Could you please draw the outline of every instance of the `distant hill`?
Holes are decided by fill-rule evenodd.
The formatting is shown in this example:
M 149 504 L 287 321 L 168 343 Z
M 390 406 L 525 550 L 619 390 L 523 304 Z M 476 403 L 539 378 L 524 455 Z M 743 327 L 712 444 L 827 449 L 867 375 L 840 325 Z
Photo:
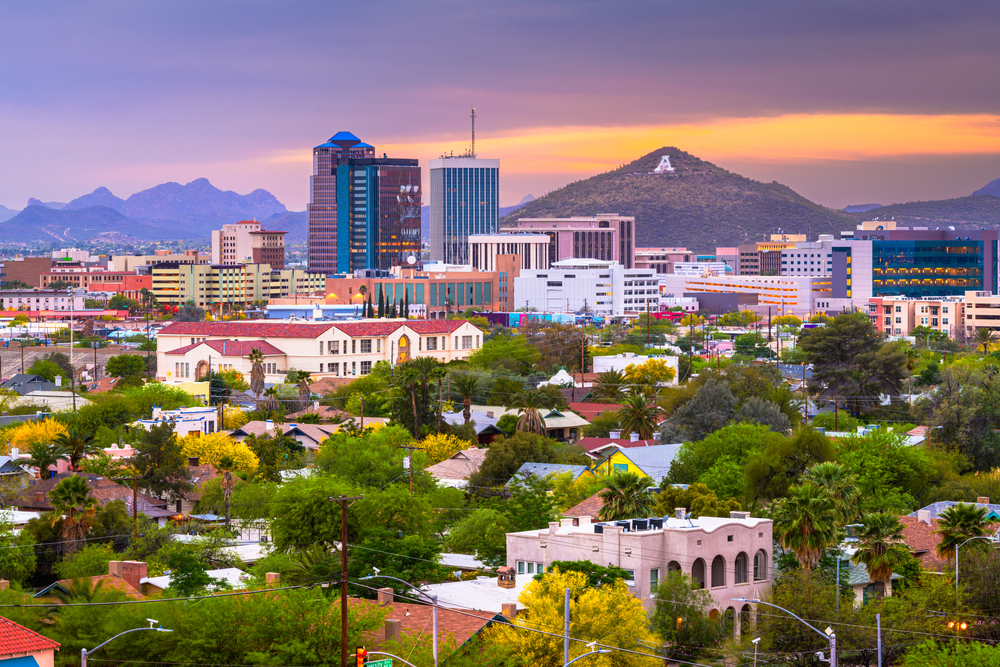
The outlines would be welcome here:
M 1000 179 L 995 179 L 982 188 L 972 193 L 974 195 L 985 195 L 997 197 L 1000 197 Z
M 124 215 L 126 208 L 126 201 L 112 194 L 108 188 L 102 186 L 96 189 L 91 193 L 77 198 L 71 201 L 63 207 L 63 210 L 75 210 L 97 206 L 104 206 L 112 209 Z
M 845 213 L 861 213 L 865 212 L 882 207 L 882 204 L 864 204 L 862 205 L 854 205 L 848 206 L 842 209 Z
M 855 228 L 856 218 L 815 204 L 778 182 L 766 184 L 732 173 L 674 147 L 663 147 L 619 168 L 566 186 L 531 202 L 501 221 L 501 225 L 513 225 L 519 217 L 548 217 L 591 216 L 605 212 L 636 216 L 636 246 L 684 246 L 697 252 L 713 252 L 716 247 L 763 240 L 772 232 L 807 233 L 811 239 L 821 233 L 838 233 L 842 230 Z M 675 171 L 660 174 L 652 173 L 667 154 Z
M 259 189 L 245 195 L 216 188 L 207 179 L 201 178 L 184 185 L 170 182 L 136 193 L 124 200 L 103 187 L 73 200 L 69 204 L 43 203 L 36 199 L 29 200 L 33 205 L 6 218 L 0 210 L 0 243 L 70 242 L 91 239 L 141 239 L 145 240 L 204 239 L 223 224 L 249 219 L 274 220 L 264 226 L 289 232 L 289 240 L 305 240 L 304 213 L 291 213 L 268 191 Z
M 276 213 L 262 221 L 265 229 L 287 232 L 285 240 L 288 245 L 294 242 L 303 242 L 307 240 L 308 236 L 308 213 L 304 211 L 302 212 L 296 212 Z
M 898 224 L 905 226 L 925 226 L 929 227 L 955 225 L 960 225 L 993 228 L 1000 228 L 1000 197 L 985 195 L 973 195 L 966 197 L 943 200 L 922 201 L 888 205 L 866 212 L 864 217 L 894 218 Z
M 52 209 L 56 210 L 60 210 L 66 206 L 66 204 L 61 202 L 43 202 L 40 200 L 32 197 L 28 199 L 28 206 L 43 206 Z
M 0 222 L 3 222 L 17 215 L 20 211 L 8 208 L 0 204 Z

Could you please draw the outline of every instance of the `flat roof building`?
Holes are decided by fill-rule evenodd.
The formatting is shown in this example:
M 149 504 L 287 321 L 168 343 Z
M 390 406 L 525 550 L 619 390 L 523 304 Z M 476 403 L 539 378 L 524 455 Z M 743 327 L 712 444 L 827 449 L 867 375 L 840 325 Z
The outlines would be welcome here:
M 567 259 L 582 259 L 586 258 L 618 262 L 626 268 L 633 268 L 635 263 L 635 217 L 623 216 L 616 214 L 600 214 L 589 217 L 545 218 L 521 218 L 514 227 L 500 229 L 501 233 L 542 233 L 550 236 L 549 257 L 550 264 Z
M 430 260 L 456 264 L 471 264 L 469 237 L 473 235 L 496 234 L 498 230 L 499 204 L 499 159 L 479 159 L 473 154 L 460 156 L 444 157 L 429 162 L 431 183 L 430 198 Z

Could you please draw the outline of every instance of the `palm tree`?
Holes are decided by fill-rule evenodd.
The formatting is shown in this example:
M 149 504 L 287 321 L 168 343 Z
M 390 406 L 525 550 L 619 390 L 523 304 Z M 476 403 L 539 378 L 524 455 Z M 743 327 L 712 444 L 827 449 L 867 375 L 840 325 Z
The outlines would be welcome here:
M 265 398 L 261 405 L 264 410 L 271 412 L 280 410 L 281 406 L 278 396 L 277 390 L 274 386 L 265 390 L 264 394 Z
M 526 432 L 544 436 L 546 432 L 545 425 L 540 410 L 550 407 L 552 398 L 539 389 L 521 389 L 510 401 L 510 407 L 517 409 L 520 417 L 516 425 L 516 431 Z
M 824 549 L 836 542 L 837 536 L 835 507 L 832 499 L 824 489 L 809 481 L 801 485 L 792 487 L 790 497 L 782 503 L 775 517 L 775 529 L 782 547 L 793 551 L 796 559 L 802 567 L 811 570 L 817 566 Z
M 415 437 L 420 437 L 420 411 L 417 404 L 417 387 L 421 389 L 420 393 L 425 404 L 429 402 L 428 391 L 428 383 L 445 375 L 445 371 L 443 365 L 433 357 L 414 357 L 400 365 L 397 372 L 401 386 L 409 388 L 413 421 L 413 432 Z M 439 419 L 439 411 L 435 409 L 435 414 Z
M 910 552 L 903 542 L 903 528 L 897 516 L 888 512 L 864 513 L 861 520 L 862 526 L 855 532 L 858 539 L 858 549 L 851 560 L 856 564 L 864 563 L 873 582 L 881 583 L 883 594 L 894 571 L 910 559 Z
M 41 479 L 47 479 L 52 476 L 48 470 L 50 466 L 54 466 L 61 460 L 66 460 L 67 454 L 58 445 L 38 442 L 35 442 L 28 451 L 29 458 L 24 460 L 22 464 L 32 467 L 37 467 L 39 471 L 39 475 Z
M 463 415 L 465 425 L 469 424 L 471 416 L 471 401 L 472 397 L 478 389 L 479 382 L 477 378 L 471 375 L 461 375 L 454 378 L 452 383 L 463 400 Z
M 235 467 L 235 462 L 231 456 L 227 455 L 221 457 L 218 463 L 218 469 L 222 471 L 221 488 L 224 497 L 225 507 L 225 526 L 228 531 L 231 518 L 231 499 L 235 486 L 235 482 L 232 471 Z
M 661 410 L 648 396 L 640 392 L 629 394 L 622 407 L 619 411 L 621 432 L 622 437 L 628 437 L 630 433 L 637 432 L 640 439 L 647 440 L 653 437 Z
M 595 396 L 608 402 L 616 403 L 624 398 L 624 387 L 626 380 L 624 373 L 618 370 L 611 370 L 602 373 L 597 377 L 597 382 L 594 386 L 593 392 Z
M 838 524 L 847 524 L 855 518 L 857 512 L 856 507 L 860 494 L 857 484 L 857 477 L 848 470 L 844 465 L 830 461 L 815 464 L 806 470 L 802 480 L 810 482 L 823 489 L 830 497 L 833 503 Z
M 101 449 L 94 442 L 93 436 L 85 435 L 77 426 L 70 426 L 67 431 L 56 436 L 53 444 L 61 450 L 69 460 L 71 469 L 75 471 L 79 470 L 79 461 L 87 455 L 100 453 Z
M 298 371 L 298 376 L 297 374 L 300 410 L 306 410 L 309 406 L 312 393 L 309 384 L 311 380 L 311 376 L 309 372 L 305 371 Z
M 90 489 L 84 477 L 73 475 L 59 482 L 48 494 L 48 499 L 53 508 L 51 515 L 51 525 L 55 526 L 61 518 L 63 522 L 60 532 L 61 545 L 63 553 L 74 553 L 90 528 L 90 520 L 96 513 L 97 501 L 89 496 Z
M 974 344 L 974 349 L 983 349 L 984 354 L 988 354 L 991 346 L 995 344 L 998 340 L 998 334 L 995 332 L 985 328 L 977 328 L 973 336 L 972 341 Z
M 605 488 L 598 494 L 604 503 L 598 513 L 598 518 L 604 521 L 610 521 L 649 516 L 653 511 L 655 503 L 650 488 L 655 485 L 651 478 L 630 472 L 621 472 L 608 477 Z
M 971 538 L 985 536 L 988 532 L 987 519 L 987 509 L 974 504 L 960 503 L 949 507 L 939 514 L 939 529 L 933 532 L 941 535 L 941 540 L 937 547 L 937 557 L 952 561 L 955 554 L 955 548 Z M 968 547 L 975 549 L 986 549 L 985 540 L 975 540 Z
M 263 355 L 260 348 L 253 348 L 248 356 L 251 363 L 250 387 L 258 402 L 264 390 L 264 385 L 265 379 L 263 365 Z

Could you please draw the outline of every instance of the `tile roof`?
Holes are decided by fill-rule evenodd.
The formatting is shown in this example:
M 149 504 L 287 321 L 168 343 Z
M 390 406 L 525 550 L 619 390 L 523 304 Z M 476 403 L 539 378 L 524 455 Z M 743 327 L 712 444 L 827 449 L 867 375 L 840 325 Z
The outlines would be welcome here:
M 935 555 L 937 547 L 941 540 L 941 536 L 933 531 L 939 530 L 939 521 L 933 518 L 929 524 L 913 516 L 900 516 L 899 520 L 903 528 L 903 539 L 913 554 L 920 560 L 923 567 L 931 571 L 939 571 L 943 569 L 944 562 Z
M 315 338 L 333 327 L 334 323 L 298 323 L 270 322 L 263 319 L 251 322 L 173 322 L 160 331 L 160 335 L 179 335 L 226 336 L 257 338 L 264 336 L 271 338 Z
M 460 646 L 500 616 L 495 612 L 465 610 L 453 610 L 443 606 L 438 606 L 438 629 L 439 643 L 450 634 L 455 640 L 455 645 Z M 433 606 L 394 601 L 383 606 L 390 611 L 387 620 L 400 620 L 402 633 L 416 635 L 432 633 L 432 618 Z M 381 645 L 384 640 L 385 632 L 384 627 L 367 636 L 366 640 L 375 645 Z M 379 605 L 375 600 L 360 600 L 352 598 L 349 602 L 356 604 Z
M 54 650 L 59 649 L 60 644 L 6 618 L 0 617 L 0 655 L 10 655 L 35 652 L 35 651 Z
M 208 340 L 203 342 L 187 345 L 164 353 L 170 355 L 182 355 L 202 345 L 206 345 L 222 355 L 244 357 L 248 356 L 254 348 L 260 349 L 264 356 L 284 355 L 286 353 L 265 340 L 242 341 L 228 340 Z
M 338 323 L 333 323 L 335 328 L 352 337 L 365 336 L 379 337 L 388 335 L 403 327 L 407 327 L 419 335 L 438 334 L 450 334 L 468 322 L 464 320 L 431 320 L 379 321 L 373 321 Z
M 53 507 L 48 500 L 48 492 L 72 473 L 64 473 L 45 480 L 37 480 L 23 490 L 20 496 L 11 501 L 11 505 L 30 511 L 51 511 Z M 114 500 L 121 500 L 131 507 L 132 499 L 132 489 L 100 476 L 87 473 L 77 473 L 86 479 L 90 488 L 88 496 L 96 499 L 102 507 Z M 138 511 L 151 518 L 171 517 L 176 513 L 166 509 L 168 502 L 140 492 L 137 494 L 138 504 Z M 35 495 L 39 493 L 43 494 L 39 503 Z
M 926 506 L 908 515 L 910 517 L 917 518 L 920 511 L 930 511 L 930 519 L 936 519 L 949 507 L 960 504 L 972 504 L 978 507 L 986 508 L 987 515 L 987 519 L 1000 519 L 1000 504 L 984 503 L 962 503 L 955 501 L 939 501 Z
M 621 409 L 623 406 L 619 404 L 603 403 L 595 403 L 569 402 L 568 408 L 591 421 L 596 416 L 605 412 L 615 412 Z
M 466 480 L 479 469 L 485 459 L 488 449 L 471 448 L 458 452 L 447 459 L 427 468 L 425 470 L 437 479 Z
M 577 517 L 586 516 L 597 517 L 604 503 L 599 492 L 563 512 L 563 517 Z

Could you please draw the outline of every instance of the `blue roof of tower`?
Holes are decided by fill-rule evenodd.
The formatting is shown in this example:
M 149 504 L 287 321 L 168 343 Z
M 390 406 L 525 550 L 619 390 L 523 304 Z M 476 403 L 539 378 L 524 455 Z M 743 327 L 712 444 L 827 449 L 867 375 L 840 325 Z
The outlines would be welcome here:
M 345 141 L 343 142 L 351 141 L 356 142 L 360 142 L 360 139 L 353 134 L 353 133 L 342 131 L 337 133 L 329 139 L 330 142 Z
M 355 145 L 354 148 L 373 148 L 375 147 L 367 143 L 362 142 Z

